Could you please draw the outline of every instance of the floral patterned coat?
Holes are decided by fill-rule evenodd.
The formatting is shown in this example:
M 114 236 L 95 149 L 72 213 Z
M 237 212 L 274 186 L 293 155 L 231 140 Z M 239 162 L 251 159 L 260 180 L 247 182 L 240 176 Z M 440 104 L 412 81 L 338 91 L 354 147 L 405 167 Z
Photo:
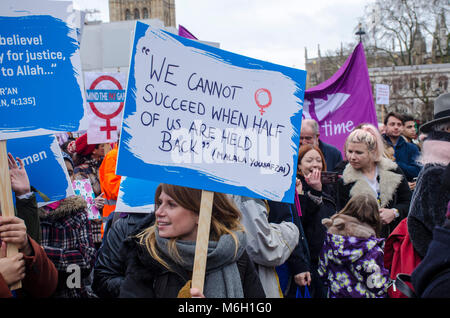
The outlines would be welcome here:
M 327 237 L 321 252 L 318 271 L 324 282 L 328 287 L 328 298 L 383 298 L 387 297 L 387 290 L 390 285 L 389 271 L 384 266 L 384 262 L 383 257 L 384 239 L 372 236 L 368 238 L 362 238 L 351 236 L 345 236 L 327 233 Z

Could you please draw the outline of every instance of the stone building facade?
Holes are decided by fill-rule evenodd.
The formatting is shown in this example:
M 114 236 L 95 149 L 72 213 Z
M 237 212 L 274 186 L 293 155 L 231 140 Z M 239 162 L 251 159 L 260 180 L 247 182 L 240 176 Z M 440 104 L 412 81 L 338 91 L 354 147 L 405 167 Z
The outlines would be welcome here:
M 150 19 L 158 19 L 164 22 L 164 26 L 169 27 L 171 26 L 176 27 L 175 10 L 175 0 L 109 0 L 110 23 L 111 22 L 127 20 Z
M 419 122 L 424 122 L 432 119 L 433 115 L 433 108 L 434 100 L 440 95 L 449 91 L 450 62 L 445 64 L 430 64 L 403 66 L 399 66 L 372 68 L 368 69 L 373 94 L 375 95 L 375 84 L 386 84 L 390 86 L 390 92 L 389 105 L 384 106 L 376 105 L 378 120 L 381 122 L 384 113 L 394 111 L 411 115 Z

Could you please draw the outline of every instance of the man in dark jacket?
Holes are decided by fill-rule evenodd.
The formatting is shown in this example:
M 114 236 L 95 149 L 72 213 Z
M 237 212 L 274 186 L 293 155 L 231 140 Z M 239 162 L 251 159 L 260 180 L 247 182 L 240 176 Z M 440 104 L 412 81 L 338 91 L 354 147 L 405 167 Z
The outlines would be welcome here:
M 387 143 L 394 148 L 395 153 L 394 154 L 396 162 L 403 171 L 408 181 L 411 182 L 417 177 L 422 167 L 416 161 L 419 157 L 420 153 L 417 147 L 414 145 L 405 141 L 405 139 L 401 136 L 404 125 L 404 119 L 400 114 L 392 112 L 387 115 L 385 122 L 386 132 L 383 136 Z
M 302 121 L 300 139 L 300 146 L 306 144 L 310 144 L 318 146 L 322 152 L 325 158 L 327 169 L 327 171 L 334 171 L 335 167 L 339 163 L 343 160 L 341 152 L 335 147 L 320 140 L 319 137 L 320 136 L 318 123 L 312 119 L 303 119 Z

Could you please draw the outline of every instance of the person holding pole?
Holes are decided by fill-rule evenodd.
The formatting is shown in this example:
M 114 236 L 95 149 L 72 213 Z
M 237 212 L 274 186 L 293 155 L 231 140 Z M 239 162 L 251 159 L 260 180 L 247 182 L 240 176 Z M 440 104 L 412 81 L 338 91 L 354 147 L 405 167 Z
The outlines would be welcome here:
M 19 166 L 12 156 L 9 152 L 8 157 L 8 163 L 10 171 L 11 187 L 16 196 L 17 216 L 4 216 L 0 208 L 0 250 L 0 298 L 10 298 L 14 296 L 9 288 L 22 280 L 22 288 L 16 291 L 16 295 L 20 297 L 30 296 L 33 297 L 49 297 L 56 289 L 58 272 L 55 267 L 39 244 L 31 235 L 39 238 L 39 221 L 35 196 L 31 191 L 28 177 L 21 158 L 17 158 Z M 6 252 L 7 244 L 13 244 L 17 246 L 19 253 L 8 258 Z M 30 231 L 28 225 L 37 229 Z
M 245 251 L 246 243 L 246 235 L 240 222 L 241 214 L 234 204 L 225 194 L 215 192 L 212 204 L 211 223 L 209 241 L 207 247 L 207 258 L 203 291 L 191 290 L 191 280 L 193 276 L 194 260 L 196 252 L 196 243 L 202 190 L 166 184 L 159 184 L 155 194 L 155 213 L 143 219 L 131 236 L 124 242 L 122 250 L 127 255 L 126 274 L 121 286 L 119 297 L 124 298 L 165 298 L 188 297 L 233 298 L 263 298 L 265 295 L 254 266 Z
M 48 297 L 52 295 L 56 288 L 58 280 L 58 273 L 54 265 L 47 256 L 42 247 L 27 234 L 27 230 L 24 221 L 17 217 L 0 217 L 0 235 L 1 239 L 0 256 L 0 298 L 13 298 L 13 294 L 8 287 L 22 280 L 22 288 L 15 291 L 18 297 Z M 7 244 L 16 244 L 20 252 L 12 257 L 6 257 L 6 248 Z

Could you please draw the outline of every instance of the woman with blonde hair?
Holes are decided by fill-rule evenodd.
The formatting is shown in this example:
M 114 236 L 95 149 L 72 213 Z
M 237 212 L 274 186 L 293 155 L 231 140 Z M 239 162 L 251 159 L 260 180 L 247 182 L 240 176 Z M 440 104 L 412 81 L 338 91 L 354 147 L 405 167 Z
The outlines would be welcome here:
M 201 196 L 201 190 L 166 184 L 159 184 L 155 194 L 155 213 L 150 215 L 141 222 L 132 236 L 125 241 L 124 245 L 127 262 L 127 267 L 124 281 L 121 286 L 120 297 L 131 298 L 169 298 L 189 296 L 189 288 L 192 275 L 196 244 Z M 265 295 L 253 264 L 245 252 L 246 242 L 246 235 L 240 222 L 241 214 L 232 201 L 224 194 L 215 192 L 213 201 L 210 234 L 208 247 L 204 290 L 203 294 L 191 291 L 191 296 L 216 297 L 220 298 L 265 297 Z
M 411 197 L 411 192 L 405 177 L 402 171 L 395 162 L 383 156 L 384 150 L 383 140 L 378 130 L 372 125 L 368 124 L 364 124 L 361 128 L 353 130 L 347 138 L 345 144 L 346 157 L 348 162 L 338 183 L 338 190 L 337 201 L 338 209 L 342 209 L 352 196 L 360 194 L 370 194 L 376 198 L 379 205 L 380 218 L 383 224 L 381 236 L 386 238 L 402 219 L 407 216 Z

